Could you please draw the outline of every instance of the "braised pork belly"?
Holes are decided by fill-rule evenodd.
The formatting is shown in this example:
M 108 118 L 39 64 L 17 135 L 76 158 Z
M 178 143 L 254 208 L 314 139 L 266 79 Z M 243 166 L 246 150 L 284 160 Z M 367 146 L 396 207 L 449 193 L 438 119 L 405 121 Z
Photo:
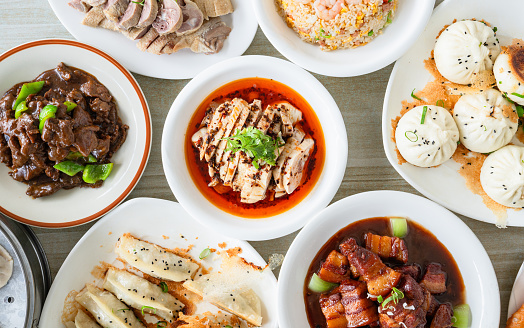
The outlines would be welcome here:
M 205 161 L 208 166 L 208 173 L 211 178 L 210 187 L 218 187 L 225 191 L 231 190 L 240 193 L 242 203 L 252 204 L 265 199 L 269 190 L 273 191 L 275 199 L 293 193 L 302 182 L 303 171 L 316 142 L 296 124 L 302 120 L 302 112 L 289 103 L 284 101 L 269 105 L 263 109 L 261 100 L 256 99 L 249 103 L 241 98 L 233 98 L 220 104 L 212 103 L 201 123 L 201 127 L 191 138 L 194 147 L 199 150 L 201 161 Z M 232 147 L 232 140 L 239 141 L 242 145 L 236 148 Z

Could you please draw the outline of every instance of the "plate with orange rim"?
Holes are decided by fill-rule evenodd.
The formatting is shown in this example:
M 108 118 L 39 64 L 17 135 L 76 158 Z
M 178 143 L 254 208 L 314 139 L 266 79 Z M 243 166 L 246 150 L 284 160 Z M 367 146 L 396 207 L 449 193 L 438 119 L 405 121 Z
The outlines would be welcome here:
M 103 51 L 77 41 L 57 39 L 47 39 L 22 44 L 0 55 L 0 89 L 2 94 L 18 83 L 32 80 L 41 73 L 54 68 L 60 63 L 80 69 L 94 76 L 108 88 L 117 103 L 119 116 L 129 128 L 126 140 L 112 158 L 114 165 L 112 173 L 100 188 L 76 188 L 69 190 L 61 190 L 54 194 L 43 198 L 33 199 L 25 194 L 28 185 L 13 180 L 8 174 L 10 170 L 5 164 L 0 164 L 0 213 L 20 222 L 34 226 L 50 228 L 62 228 L 84 224 L 105 215 L 125 199 L 137 184 L 145 168 L 149 157 L 152 133 L 149 109 L 145 98 L 140 87 L 128 70 Z

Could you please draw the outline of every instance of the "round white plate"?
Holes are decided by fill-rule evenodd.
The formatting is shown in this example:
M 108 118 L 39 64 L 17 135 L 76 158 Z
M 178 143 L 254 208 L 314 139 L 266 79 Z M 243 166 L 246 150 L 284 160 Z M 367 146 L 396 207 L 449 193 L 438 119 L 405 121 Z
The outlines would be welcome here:
M 373 191 L 350 196 L 331 205 L 309 222 L 296 237 L 287 253 L 279 275 L 278 302 L 279 326 L 283 328 L 300 327 L 310 327 L 306 316 L 303 294 L 304 280 L 311 262 L 323 245 L 339 230 L 356 221 L 374 217 L 395 216 L 406 217 L 420 224 L 434 234 L 450 252 L 454 258 L 463 277 L 466 291 L 466 301 L 471 308 L 473 320 L 470 328 L 499 327 L 500 307 L 499 290 L 494 270 L 490 260 L 482 245 L 472 231 L 456 216 L 444 208 L 424 198 L 407 193 L 392 191 Z
M 300 229 L 310 218 L 328 205 L 336 193 L 342 181 L 346 167 L 348 150 L 346 129 L 340 112 L 337 105 L 327 90 L 311 74 L 287 61 L 271 57 L 257 56 L 244 56 L 225 61 L 210 68 L 200 74 L 187 84 L 175 100 L 166 118 L 162 140 L 162 159 L 165 174 L 170 187 L 180 204 L 199 222 L 225 235 L 244 240 L 265 240 L 280 237 Z M 200 104 L 208 95 L 221 86 L 229 82 L 248 77 L 258 77 L 276 80 L 290 87 L 305 98 L 315 112 L 321 124 L 325 139 L 326 156 L 323 170 L 315 187 L 299 204 L 285 212 L 268 218 L 246 219 L 228 213 L 211 204 L 195 185 L 187 169 L 184 152 L 185 135 L 191 117 Z
M 493 26 L 498 28 L 497 35 L 504 46 L 510 43 L 512 38 L 522 38 L 524 34 L 524 27 L 522 19 L 518 13 L 524 12 L 524 1 L 502 0 L 495 1 L 487 0 L 445 0 L 435 11 L 426 29 L 415 45 L 401 58 L 396 63 L 389 81 L 384 102 L 382 124 L 383 143 L 387 157 L 392 165 L 403 178 L 423 195 L 460 214 L 485 222 L 496 223 L 497 219 L 493 212 L 483 204 L 481 196 L 474 194 L 466 187 L 464 178 L 458 173 L 460 165 L 454 161 L 450 160 L 436 168 L 420 168 L 406 163 L 399 166 L 394 144 L 391 139 L 391 120 L 400 115 L 401 105 L 402 100 L 409 99 L 413 88 L 420 90 L 434 78 L 429 73 L 424 67 L 423 60 L 429 57 L 438 34 L 445 25 L 452 23 L 454 19 L 484 19 Z M 524 226 L 524 211 L 508 210 L 508 219 L 507 224 L 511 226 Z
M 138 198 L 127 201 L 97 223 L 81 238 L 67 257 L 55 278 L 45 302 L 39 325 L 40 328 L 55 328 L 62 327 L 61 318 L 64 302 L 68 293 L 73 290 L 80 291 L 86 283 L 94 282 L 95 278 L 90 273 L 95 266 L 99 265 L 101 260 L 111 264 L 117 259 L 113 248 L 121 235 L 128 232 L 137 237 L 167 248 L 186 248 L 190 245 L 194 245 L 190 253 L 196 259 L 205 248 L 214 248 L 220 250 L 219 243 L 226 242 L 227 248 L 242 247 L 241 256 L 248 261 L 260 266 L 265 266 L 266 262 L 247 242 L 228 238 L 202 226 L 193 220 L 178 203 L 152 198 Z M 263 321 L 262 328 L 277 328 L 277 319 L 276 291 L 277 285 L 276 278 L 270 270 L 265 270 L 260 283 L 251 287 L 261 299 Z M 219 268 L 219 262 L 215 257 L 211 256 L 201 262 L 207 267 Z M 166 240 L 163 236 L 170 237 Z
M 136 45 L 137 41 L 130 40 L 120 33 L 99 28 L 88 27 L 81 24 L 84 14 L 72 8 L 67 4 L 70 0 L 48 0 L 57 17 L 68 31 L 78 40 L 96 46 L 114 57 L 132 72 L 151 77 L 167 79 L 185 79 L 192 78 L 207 67 L 229 58 L 242 55 L 247 49 L 255 36 L 258 25 L 257 21 L 253 18 L 254 14 L 251 0 L 231 0 L 235 9 L 233 13 L 222 17 L 222 19 L 232 30 L 221 51 L 217 54 L 209 55 L 192 53 L 188 48 L 170 55 L 156 55 L 140 51 Z
M 18 46 L 0 55 L 0 90 L 2 94 L 19 82 L 32 80 L 44 71 L 53 69 L 61 62 L 83 70 L 93 75 L 107 87 L 117 102 L 119 115 L 124 123 L 129 126 L 127 138 L 122 146 L 111 159 L 114 164 L 113 172 L 100 188 L 76 188 L 69 190 L 61 190 L 52 195 L 34 200 L 25 194 L 28 185 L 12 179 L 8 174 L 9 170 L 4 164 L 0 164 L 0 212 L 20 222 L 35 226 L 54 228 L 67 227 L 83 224 L 98 218 L 107 213 L 126 198 L 140 179 L 149 157 L 152 133 L 149 109 L 145 98 L 139 86 L 131 74 L 114 59 L 102 51 L 76 41 L 51 39 L 31 42 Z
M 520 308 L 524 303 L 524 262 L 520 268 L 517 274 L 511 293 L 509 301 L 508 310 L 508 318 Z
M 328 76 L 341 77 L 358 76 L 376 71 L 392 63 L 405 53 L 415 42 L 426 26 L 434 6 L 435 0 L 400 0 L 392 24 L 387 27 L 382 34 L 366 45 L 352 49 L 346 49 L 327 52 L 320 50 L 319 46 L 303 42 L 293 29 L 289 28 L 276 9 L 275 0 L 256 0 L 254 4 L 256 16 L 265 35 L 277 50 L 294 63 L 312 72 Z

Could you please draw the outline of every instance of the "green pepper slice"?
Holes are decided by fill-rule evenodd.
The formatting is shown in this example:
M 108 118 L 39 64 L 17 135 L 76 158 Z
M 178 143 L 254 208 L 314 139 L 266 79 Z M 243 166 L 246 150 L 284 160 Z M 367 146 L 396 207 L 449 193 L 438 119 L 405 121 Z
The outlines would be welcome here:
M 65 161 L 52 166 L 56 169 L 70 176 L 73 176 L 80 172 L 84 170 L 85 166 L 79 164 L 72 161 Z
M 20 102 L 16 108 L 15 111 L 15 119 L 18 119 L 24 111 L 28 110 L 25 99 L 24 101 Z
M 37 81 L 39 82 L 35 82 L 25 83 L 22 87 L 13 106 L 13 109 L 16 109 L 19 104 L 23 101 L 31 94 L 35 94 L 41 91 L 45 83 L 45 81 Z
M 73 109 L 77 107 L 77 104 L 72 102 L 67 101 L 63 103 L 65 104 L 64 105 L 68 106 L 67 107 L 67 112 L 69 112 L 73 110 Z
M 108 163 L 110 164 L 94 165 L 86 165 L 86 166 L 83 173 L 83 178 L 84 182 L 89 183 L 91 184 L 101 180 L 106 180 L 108 176 L 109 176 L 111 172 L 113 167 L 113 163 Z
M 91 154 L 89 155 L 87 159 L 79 152 L 70 152 L 66 157 L 66 159 L 71 160 L 76 160 L 82 158 L 83 158 L 89 163 L 96 163 L 97 161 L 97 159 Z
M 39 127 L 40 133 L 42 133 L 45 122 L 47 119 L 55 117 L 55 113 L 57 112 L 57 106 L 51 105 L 47 105 L 40 111 L 39 118 L 40 122 Z

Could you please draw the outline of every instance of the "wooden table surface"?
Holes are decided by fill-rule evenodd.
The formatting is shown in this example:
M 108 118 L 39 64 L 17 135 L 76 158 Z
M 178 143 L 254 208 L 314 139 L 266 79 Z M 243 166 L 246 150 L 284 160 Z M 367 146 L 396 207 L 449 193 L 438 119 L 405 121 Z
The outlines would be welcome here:
M 393 64 L 381 70 L 360 77 L 344 78 L 336 78 L 314 75 L 329 90 L 340 108 L 347 128 L 349 143 L 349 156 L 343 183 L 332 202 L 362 192 L 376 190 L 395 190 L 419 194 L 390 165 L 383 150 L 381 131 L 381 115 L 384 95 Z M 189 80 L 170 81 L 157 79 L 134 74 L 141 86 L 149 104 L 153 123 L 153 140 L 150 158 L 146 169 L 140 181 L 128 199 L 139 197 L 152 197 L 176 201 L 168 185 L 162 169 L 160 144 L 164 120 L 173 101 Z M 47 1 L 43 0 L 0 0 L 0 53 L 25 42 L 46 38 L 73 38 L 57 19 Z M 501 309 L 501 327 L 503 327 L 507 313 L 508 301 L 515 276 L 524 258 L 524 241 L 522 228 L 498 229 L 493 225 L 473 220 L 459 215 L 478 237 L 487 251 L 494 266 L 500 287 Z M 53 230 L 41 229 L 34 229 L 43 245 L 50 263 L 53 278 L 68 254 L 75 244 L 92 225 L 91 223 L 79 227 Z M 272 253 L 285 254 L 297 233 L 286 236 L 273 241 L 250 242 L 265 259 Z M 253 42 L 245 54 L 283 57 L 270 43 L 259 29 Z

